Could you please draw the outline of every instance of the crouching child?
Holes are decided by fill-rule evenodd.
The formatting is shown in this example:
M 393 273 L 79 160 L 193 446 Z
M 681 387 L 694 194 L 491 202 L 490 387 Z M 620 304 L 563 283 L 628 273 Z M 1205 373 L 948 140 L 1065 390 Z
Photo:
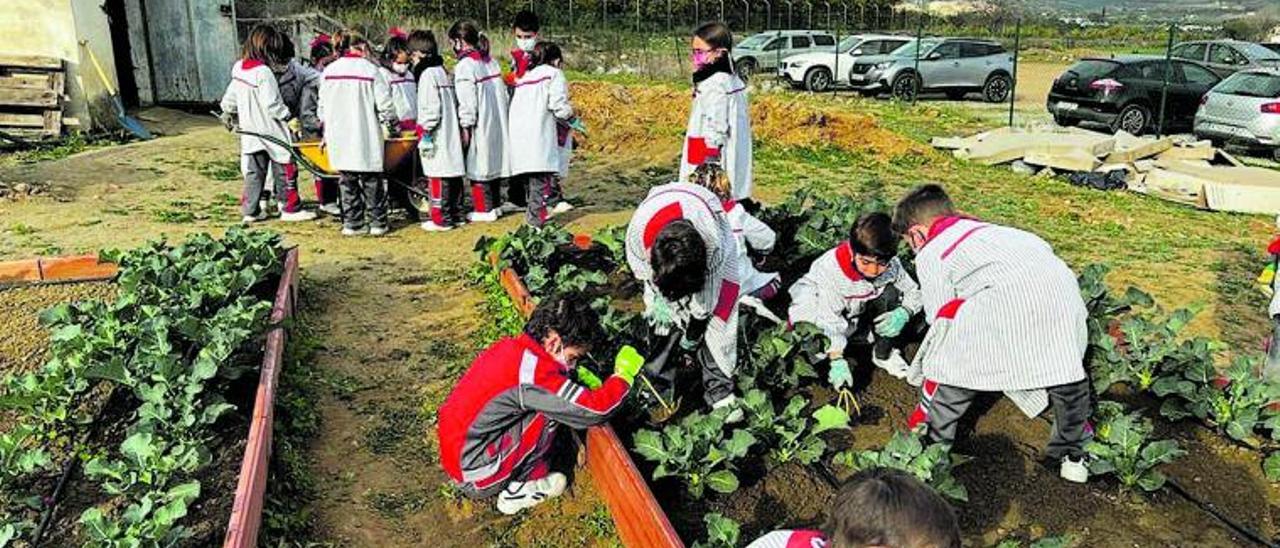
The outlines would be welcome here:
M 906 378 L 909 367 L 901 353 L 904 331 L 922 308 L 920 288 L 905 270 L 897 256 L 899 238 L 893 231 L 891 218 L 885 213 L 869 213 L 858 218 L 850 231 L 849 238 L 814 261 L 808 272 L 789 289 L 792 300 L 788 313 L 792 324 L 807 322 L 821 329 L 830 342 L 827 351 L 831 364 L 828 379 L 837 390 L 849 387 L 853 381 L 844 350 L 849 342 L 874 345 L 872 361 L 894 377 Z
M 1088 338 L 1086 323 L 1087 313 L 1075 275 L 1043 239 L 1025 231 L 983 222 L 957 214 L 947 193 L 938 185 L 924 185 L 913 190 L 896 205 L 895 225 L 915 252 L 925 314 L 931 326 L 913 363 L 923 371 L 922 399 L 908 422 L 911 428 L 923 428 L 932 442 L 954 443 L 960 419 L 980 392 L 1003 392 L 1029 417 L 1035 417 L 1052 404 L 1054 421 L 1048 457 L 1061 463 L 1060 474 L 1064 480 L 1083 483 L 1089 478 L 1085 464 L 1086 422 L 1091 413 L 1091 395 L 1083 365 Z
M 578 430 L 604 422 L 622 404 L 644 360 L 628 346 L 616 356 L 614 374 L 593 389 L 577 382 L 573 365 L 604 337 L 599 318 L 584 297 L 571 295 L 547 298 L 536 308 L 520 336 L 502 338 L 479 355 L 460 379 L 439 410 L 438 430 L 441 466 L 465 494 L 474 498 L 497 496 L 497 509 L 508 516 L 562 494 L 568 480 L 564 473 L 551 470 L 555 450 L 560 424 Z

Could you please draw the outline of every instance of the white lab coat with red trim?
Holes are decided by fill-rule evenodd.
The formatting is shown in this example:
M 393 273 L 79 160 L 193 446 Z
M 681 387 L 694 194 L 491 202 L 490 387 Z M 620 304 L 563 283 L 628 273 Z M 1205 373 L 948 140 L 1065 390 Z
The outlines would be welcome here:
M 569 90 L 566 78 L 561 70 L 549 65 L 540 65 L 529 70 L 515 81 L 509 112 L 509 130 L 511 135 L 516 136 L 509 151 L 511 174 L 516 175 L 531 173 L 559 173 L 561 169 L 561 155 L 557 127 L 558 121 L 569 121 L 575 114 L 569 100 Z
M 397 118 L 401 123 L 401 130 L 414 129 L 405 125 L 417 119 L 417 86 L 412 72 L 398 73 L 386 67 L 381 67 L 381 71 L 391 90 L 393 103 Z
M 920 312 L 922 305 L 920 288 L 904 270 L 897 256 L 891 259 L 886 270 L 874 280 L 865 278 L 853 266 L 854 253 L 850 242 L 846 241 L 816 259 L 807 273 L 793 284 L 789 290 L 792 300 L 789 310 L 789 318 L 792 323 L 808 322 L 821 329 L 829 340 L 828 353 L 843 352 L 850 337 L 859 331 L 859 321 L 866 304 L 877 299 L 889 285 L 896 286 L 902 295 L 901 306 L 913 314 Z M 869 343 L 870 339 L 859 342 Z
M 772 228 L 752 215 L 738 202 L 728 202 L 724 204 L 730 226 L 734 233 L 738 248 L 739 255 L 740 279 L 743 285 L 743 295 L 750 294 L 764 287 L 779 277 L 778 273 L 758 271 L 748 255 L 750 249 L 766 254 L 772 250 L 776 242 L 776 233 Z
M 491 181 L 509 176 L 508 91 L 497 62 L 473 51 L 462 56 L 454 69 L 454 83 L 458 106 L 459 123 L 462 129 L 472 129 L 471 143 L 466 152 L 467 178 L 473 181 Z
M 616 375 L 608 377 L 599 388 L 592 390 L 570 379 L 571 370 L 544 350 L 540 343 L 525 333 L 515 337 L 503 338 L 481 353 L 463 375 L 438 411 L 438 433 L 441 466 L 455 482 L 469 484 L 479 491 L 505 484 L 529 459 L 547 448 L 558 424 L 580 429 L 605 422 L 620 406 L 631 387 L 627 381 Z
M 1028 232 L 966 218 L 948 217 L 933 224 L 926 244 L 917 252 L 916 265 L 921 286 L 924 311 L 931 327 L 915 359 L 927 380 L 974 390 L 1007 392 L 1025 413 L 1032 416 L 1044 408 L 1043 389 L 1084 380 L 1083 360 L 1088 340 L 1085 308 L 1074 273 L 1042 238 Z
M 778 530 L 766 534 L 748 544 L 746 548 L 827 548 L 828 542 L 820 531 L 812 530 Z
M 463 177 L 466 173 L 465 159 L 462 150 L 456 100 L 452 79 L 442 65 L 428 68 L 422 73 L 417 86 L 418 95 L 416 103 L 418 108 L 417 121 L 424 134 L 430 135 L 434 148 L 432 155 L 422 154 L 423 173 L 428 177 L 439 178 Z M 424 138 L 420 146 L 427 142 Z
M 324 134 L 323 138 L 331 167 L 337 171 L 371 172 L 381 173 L 383 169 L 384 139 L 384 126 L 397 120 L 390 87 L 379 66 L 362 57 L 344 56 L 333 61 L 325 67 L 320 88 L 317 113 L 323 125 Z
M 220 107 L 222 111 L 236 115 L 240 129 L 270 136 L 285 142 L 292 142 L 286 123 L 293 117 L 282 98 L 275 75 L 267 65 L 259 61 L 242 59 L 234 64 L 231 71 L 231 80 L 221 100 Z M 241 154 L 249 154 L 266 151 L 273 162 L 288 163 L 292 161 L 289 151 L 280 146 L 256 137 L 240 135 Z
M 650 307 L 659 293 L 653 282 L 653 271 L 649 260 L 653 244 L 662 228 L 677 220 L 687 220 L 694 226 L 707 247 L 708 267 L 707 283 L 700 292 L 674 303 L 678 326 L 685 327 L 691 319 L 709 319 L 705 341 L 715 363 L 726 376 L 732 376 L 736 368 L 738 301 L 741 291 L 739 256 L 736 241 L 720 200 L 708 189 L 688 183 L 672 183 L 652 188 L 644 201 L 638 206 L 629 223 L 626 236 L 626 251 L 628 263 L 634 275 L 644 286 L 646 307 Z
M 728 175 L 732 185 L 731 199 L 738 200 L 751 198 L 753 190 L 752 153 L 752 137 L 746 84 L 735 74 L 719 72 L 694 85 L 694 96 L 683 149 L 679 177 L 680 181 L 688 181 L 694 169 L 703 163 L 709 155 L 709 150 L 718 151 L 720 163 Z

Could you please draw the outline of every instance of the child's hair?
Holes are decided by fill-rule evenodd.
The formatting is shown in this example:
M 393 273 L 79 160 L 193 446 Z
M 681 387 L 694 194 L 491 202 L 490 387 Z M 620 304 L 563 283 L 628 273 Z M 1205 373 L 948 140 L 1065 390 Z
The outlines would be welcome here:
M 912 190 L 898 202 L 894 215 L 894 228 L 899 233 L 905 233 L 912 225 L 927 224 L 940 217 L 954 215 L 955 211 L 951 200 L 943 188 L 936 184 L 927 184 L 917 187 Z
M 287 33 L 281 32 L 280 34 L 282 42 L 281 58 L 276 61 L 281 64 L 285 64 L 296 56 L 296 49 L 294 43 Z
M 557 61 L 562 61 L 563 57 L 560 47 L 554 42 L 539 41 L 534 46 L 532 50 L 529 54 L 528 63 L 528 68 L 544 65 L 549 65 Z
M 281 64 L 287 61 L 285 42 L 283 38 L 283 34 L 273 27 L 268 25 L 257 25 L 251 29 L 243 44 L 242 53 L 242 58 L 248 60 L 254 60 L 269 64 Z
M 702 24 L 694 31 L 694 35 L 701 39 L 713 48 L 722 48 L 726 50 L 732 50 L 733 42 L 732 35 L 727 25 L 717 21 L 713 21 Z
M 861 255 L 875 257 L 879 259 L 886 260 L 896 256 L 900 239 L 893 229 L 892 220 L 888 214 L 880 212 L 874 212 L 860 215 L 850 230 L 849 239 L 854 252 Z
M 945 500 L 928 486 L 909 474 L 889 468 L 877 467 L 857 472 L 840 487 L 823 529 L 831 547 L 858 548 L 877 546 L 891 546 L 897 548 L 958 548 L 961 544 L 958 524 L 952 509 Z
M 658 233 L 650 254 L 654 282 L 664 297 L 670 300 L 677 300 L 693 294 L 702 289 L 707 280 L 707 247 L 701 236 L 688 220 L 678 220 L 669 224 Z
M 385 64 L 389 65 L 393 63 L 396 57 L 400 53 L 409 53 L 408 41 L 407 37 L 401 34 L 391 34 L 383 44 L 382 53 L 382 58 Z
M 521 10 L 515 14 L 512 26 L 513 29 L 536 33 L 540 31 L 540 22 L 539 18 L 534 12 L 527 10 Z
M 313 64 L 317 64 L 322 60 L 332 55 L 334 50 L 332 38 L 326 34 L 318 34 L 309 44 L 310 49 L 309 56 Z
M 524 328 L 524 332 L 539 343 L 553 331 L 558 333 L 566 347 L 577 347 L 589 350 L 605 338 L 597 312 L 591 307 L 589 299 L 577 292 L 552 296 L 542 300 L 534 310 Z
M 731 196 L 731 182 L 726 171 L 719 164 L 713 163 L 703 163 L 694 169 L 691 175 L 691 182 L 712 191 L 721 201 L 729 200 Z
M 345 29 L 336 34 L 336 50 L 341 54 L 345 54 L 351 50 L 356 48 L 367 47 L 369 42 L 362 34 L 355 30 L 351 29 Z
M 482 54 L 488 56 L 490 49 L 490 44 L 488 38 L 480 30 L 478 23 L 469 19 L 463 19 L 455 22 L 448 31 L 447 35 L 452 40 L 458 40 L 473 47 Z
M 411 31 L 408 38 L 407 47 L 409 52 L 422 54 L 421 59 L 416 62 L 412 68 L 415 78 L 419 78 L 424 70 L 430 67 L 443 65 L 443 60 L 440 55 L 438 45 L 432 32 L 428 30 L 419 29 Z

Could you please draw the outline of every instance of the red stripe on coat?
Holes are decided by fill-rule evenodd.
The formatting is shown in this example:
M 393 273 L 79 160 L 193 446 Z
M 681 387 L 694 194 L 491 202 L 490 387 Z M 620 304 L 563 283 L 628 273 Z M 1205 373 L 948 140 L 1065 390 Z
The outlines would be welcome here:
M 976 232 L 988 227 L 991 225 L 981 225 L 972 228 L 963 234 L 944 251 L 941 256 L 941 259 L 945 260 L 960 244 Z
M 255 89 L 259 88 L 257 85 L 247 80 L 237 77 L 233 77 L 233 81 L 234 80 Z
M 739 284 L 728 280 L 722 280 L 718 299 L 713 314 L 721 320 L 727 322 L 735 307 L 738 301 L 740 290 Z
M 351 80 L 372 82 L 375 78 L 355 75 L 327 75 L 323 77 L 326 80 Z
M 965 300 L 956 298 L 943 305 L 939 310 L 936 317 L 938 319 L 954 319 Z
M 644 249 L 651 249 L 656 241 L 657 236 L 666 226 L 675 221 L 683 218 L 683 208 L 679 202 L 673 202 L 657 211 L 649 220 L 646 224 L 643 236 Z

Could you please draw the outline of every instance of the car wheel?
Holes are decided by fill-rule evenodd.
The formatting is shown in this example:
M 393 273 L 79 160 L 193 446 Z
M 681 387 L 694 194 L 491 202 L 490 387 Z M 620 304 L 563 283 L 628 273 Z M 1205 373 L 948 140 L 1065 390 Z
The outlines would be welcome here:
M 1054 114 L 1053 117 L 1055 123 L 1060 126 L 1065 127 L 1074 127 L 1080 124 L 1080 120 L 1072 118 L 1059 114 Z
M 735 66 L 735 69 L 740 78 L 747 81 L 756 72 L 758 67 L 754 58 L 745 58 L 738 61 Z
M 915 74 L 909 73 L 903 73 L 896 76 L 893 81 L 891 88 L 891 95 L 895 98 L 902 101 L 911 101 L 915 99 L 919 92 L 921 85 L 919 78 Z
M 825 68 L 818 67 L 809 70 L 805 75 L 804 79 L 805 87 L 812 92 L 828 92 L 832 85 L 832 77 L 830 71 Z
M 1122 108 L 1111 125 L 1112 132 L 1122 130 L 1132 135 L 1138 136 L 1146 132 L 1151 120 L 1151 114 L 1150 110 L 1143 106 L 1138 104 L 1131 104 Z
M 949 90 L 945 93 L 948 99 L 954 101 L 960 101 L 964 100 L 967 95 L 967 91 L 963 90 Z
M 997 74 L 989 77 L 982 88 L 983 99 L 990 103 L 1000 103 L 1008 100 L 1012 87 L 1012 80 L 1008 75 L 1002 74 Z

